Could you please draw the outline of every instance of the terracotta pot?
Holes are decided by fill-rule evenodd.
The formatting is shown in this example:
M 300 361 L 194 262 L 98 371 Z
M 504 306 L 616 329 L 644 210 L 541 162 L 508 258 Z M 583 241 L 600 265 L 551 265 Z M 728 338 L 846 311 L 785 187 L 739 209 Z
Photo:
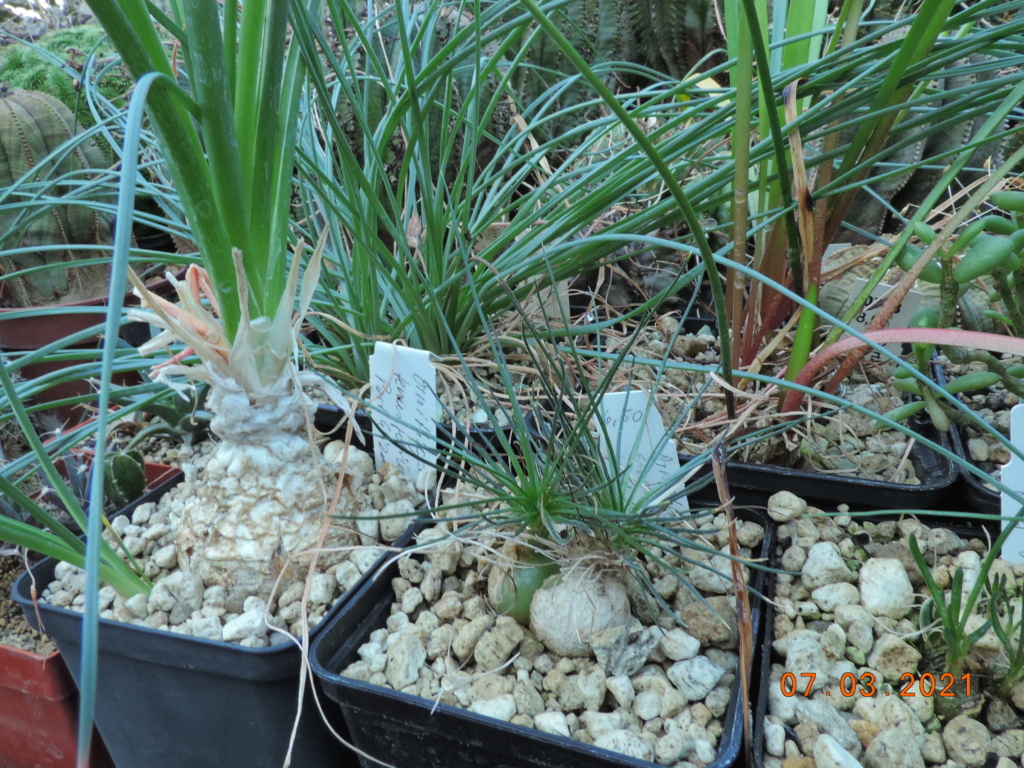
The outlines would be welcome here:
M 74 768 L 77 742 L 78 702 L 77 688 L 64 662 L 57 652 L 45 656 L 0 644 L 0 764 L 0 768 Z M 115 768 L 98 734 L 94 730 L 90 762 L 91 768 Z
M 71 335 L 102 324 L 106 316 L 102 310 L 106 302 L 105 296 L 75 303 L 49 305 L 31 308 L 32 315 L 22 317 L 12 316 L 27 310 L 16 307 L 0 307 L 0 350 L 25 351 L 35 350 Z M 91 394 L 94 390 L 88 381 L 80 380 L 54 385 L 31 400 L 35 402 L 51 402 Z M 71 362 L 44 360 L 21 367 L 20 374 L 26 379 L 34 379 L 70 366 Z M 69 405 L 52 408 L 65 424 L 77 424 L 90 414 L 84 405 Z M 150 282 L 148 286 L 153 292 L 165 297 L 171 297 L 174 293 L 169 280 L 162 278 Z M 142 381 L 134 371 L 114 374 L 113 380 L 119 387 L 137 384 Z M 72 348 L 81 349 L 99 349 L 101 341 L 99 335 Z M 125 306 L 138 306 L 140 301 L 129 292 L 125 295 Z M 5 295 L 4 283 L 0 283 L 0 305 Z M 183 277 L 184 269 L 177 276 Z

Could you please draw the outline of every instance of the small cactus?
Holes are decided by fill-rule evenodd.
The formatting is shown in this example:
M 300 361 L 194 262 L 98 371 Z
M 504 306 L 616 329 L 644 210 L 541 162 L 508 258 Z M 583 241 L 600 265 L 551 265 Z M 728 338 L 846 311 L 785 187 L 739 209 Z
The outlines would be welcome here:
M 0 272 L 15 276 L 3 282 L 8 293 L 4 304 L 23 307 L 85 300 L 104 294 L 109 268 L 104 264 L 46 269 L 25 274 L 14 274 L 28 269 L 48 265 L 69 264 L 75 260 L 105 256 L 104 252 L 91 247 L 112 242 L 113 218 L 81 204 L 43 205 L 33 200 L 39 193 L 38 185 L 30 192 L 20 192 L 15 185 L 19 182 L 33 184 L 54 180 L 46 195 L 52 199 L 72 194 L 74 189 L 68 177 L 77 185 L 86 180 L 88 171 L 105 167 L 104 154 L 92 139 L 78 141 L 65 152 L 51 161 L 43 162 L 52 152 L 76 138 L 75 118 L 68 108 L 54 97 L 39 92 L 8 89 L 0 85 L 0 190 L 8 190 L 6 197 L 0 200 Z M 30 250 L 53 245 L 67 246 L 59 250 Z M 19 253 L 9 253 L 15 249 L 30 249 Z
M 145 467 L 143 455 L 137 449 L 115 453 L 106 457 L 104 465 L 104 494 L 107 502 L 115 508 L 119 508 L 142 496 L 146 487 Z

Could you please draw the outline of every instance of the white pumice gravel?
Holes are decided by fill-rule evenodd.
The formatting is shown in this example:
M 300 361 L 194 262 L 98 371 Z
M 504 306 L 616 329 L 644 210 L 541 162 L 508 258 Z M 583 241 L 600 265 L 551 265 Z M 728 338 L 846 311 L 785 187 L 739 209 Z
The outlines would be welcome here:
M 927 526 L 911 517 L 873 522 L 846 515 L 827 515 L 785 492 L 769 501 L 769 509 L 780 523 L 778 556 L 781 567 L 791 573 L 780 575 L 776 588 L 768 710 L 764 728 L 765 768 L 970 768 L 981 766 L 1021 768 L 1024 751 L 1024 682 L 1017 682 L 1007 702 L 993 696 L 992 686 L 1006 670 L 1006 656 L 991 630 L 981 637 L 967 665 L 972 675 L 971 697 L 961 697 L 962 710 L 950 705 L 954 698 L 922 694 L 923 675 L 932 674 L 937 681 L 943 673 L 943 646 L 929 648 L 921 641 L 920 608 L 929 594 L 909 550 L 908 537 L 914 533 L 930 565 L 931 577 L 948 592 L 956 568 L 963 568 L 965 587 L 978 579 L 987 544 L 980 538 L 964 538 L 947 529 Z M 1018 590 L 1024 587 L 1024 567 L 996 560 L 992 568 Z M 986 617 L 978 615 L 967 626 L 981 626 Z M 783 676 L 796 687 L 783 688 Z
M 496 615 L 476 590 L 487 581 L 489 564 L 475 558 L 484 549 L 449 540 L 442 524 L 423 531 L 419 541 L 432 541 L 437 549 L 398 566 L 399 576 L 391 582 L 397 593 L 385 626 L 374 631 L 359 649 L 358 659 L 342 671 L 344 675 L 555 735 L 567 737 L 636 758 L 678 768 L 700 768 L 715 761 L 722 734 L 724 716 L 737 673 L 736 630 L 714 628 L 723 623 L 684 588 L 668 591 L 667 598 L 676 610 L 694 617 L 693 626 L 679 627 L 667 610 L 646 625 L 630 614 L 628 601 L 618 624 L 593 633 L 584 650 L 570 649 L 574 656 L 562 656 L 511 617 Z M 711 596 L 722 617 L 735 623 L 732 595 Z M 751 546 L 759 546 L 764 531 L 747 527 L 744 537 Z M 652 583 L 667 578 L 660 568 L 647 566 Z M 435 581 L 439 587 L 427 591 L 421 585 Z M 415 602 L 407 598 L 416 589 Z
M 137 595 L 126 600 L 109 589 L 100 617 L 255 648 L 288 642 L 286 636 L 270 629 L 270 624 L 298 637 L 302 633 L 306 567 L 291 567 L 291 581 L 284 580 L 270 602 L 268 617 L 266 596 L 235 596 L 219 585 L 206 586 L 197 575 L 180 570 L 175 537 L 178 525 L 191 493 L 185 483 L 164 494 L 158 502 L 139 505 L 131 517 L 116 517 L 110 527 L 121 535 L 154 585 L 149 596 Z M 335 601 L 378 561 L 387 549 L 372 544 L 388 545 L 408 527 L 410 520 L 394 520 L 384 529 L 385 539 L 379 540 L 380 526 L 372 538 L 357 530 L 353 519 L 339 519 L 332 524 L 319 564 L 320 572 L 313 574 L 305 609 L 309 628 L 319 623 Z M 336 513 L 346 517 L 365 516 L 377 522 L 386 509 L 410 514 L 425 501 L 425 494 L 416 491 L 415 481 L 374 472 L 372 456 L 350 447 L 348 461 L 353 474 Z M 54 581 L 43 591 L 42 598 L 54 606 L 83 610 L 84 572 L 63 562 L 56 567 Z M 194 477 L 206 461 L 209 446 L 201 442 L 182 465 L 187 477 Z M 341 458 L 340 448 L 329 442 L 324 455 Z M 407 599 L 411 609 L 416 601 L 413 594 Z

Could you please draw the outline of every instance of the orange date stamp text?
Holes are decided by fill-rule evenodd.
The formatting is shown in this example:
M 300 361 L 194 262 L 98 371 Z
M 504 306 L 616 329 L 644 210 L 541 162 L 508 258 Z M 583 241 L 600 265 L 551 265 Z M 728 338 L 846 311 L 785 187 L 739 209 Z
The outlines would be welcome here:
M 917 675 L 908 672 L 901 675 L 899 685 L 890 690 L 881 689 L 877 683 L 875 674 L 866 671 L 858 675 L 847 672 L 839 678 L 839 691 L 843 697 L 861 696 L 894 695 L 902 697 L 930 696 L 953 697 L 958 696 L 958 690 L 962 690 L 965 696 L 971 697 L 971 673 L 967 673 L 958 678 L 948 672 L 937 675 L 930 673 L 924 673 Z M 799 673 L 785 672 L 780 679 L 780 688 L 783 695 L 789 697 L 800 695 L 806 697 L 811 697 L 816 677 L 816 673 Z M 831 691 L 826 690 L 824 695 L 831 695 Z

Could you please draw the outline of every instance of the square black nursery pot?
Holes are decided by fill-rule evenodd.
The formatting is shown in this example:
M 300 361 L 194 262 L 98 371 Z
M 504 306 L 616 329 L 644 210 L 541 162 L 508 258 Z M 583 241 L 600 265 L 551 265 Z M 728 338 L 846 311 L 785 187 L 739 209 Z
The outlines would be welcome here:
M 311 649 L 311 667 L 329 697 L 336 703 L 355 747 L 376 759 L 360 758 L 365 768 L 381 765 L 375 760 L 401 768 L 566 768 L 577 765 L 589 768 L 655 768 L 655 764 L 568 739 L 487 717 L 448 705 L 342 676 L 341 671 L 358 658 L 358 650 L 373 631 L 385 625 L 394 597 L 390 579 L 397 574 L 397 563 L 393 563 L 370 579 L 321 633 Z M 736 675 L 715 762 L 708 768 L 726 768 L 735 764 L 741 752 L 743 724 L 739 677 Z M 736 517 L 761 523 L 766 531 L 759 557 L 767 558 L 774 546 L 774 524 L 762 513 L 748 509 L 739 509 Z M 754 648 L 761 646 L 764 608 L 756 594 L 751 594 Z M 763 595 L 768 583 L 767 572 L 752 567 L 750 589 Z M 763 695 L 759 681 L 752 677 L 751 703 Z
M 299 701 L 301 652 L 293 642 L 259 649 L 100 619 L 95 723 L 118 768 L 280 768 L 284 763 Z M 51 583 L 58 560 L 46 558 L 17 580 L 12 593 L 31 625 L 54 639 L 77 684 L 81 684 L 82 614 L 32 599 L 31 586 Z M 340 768 L 357 765 L 351 753 L 333 736 L 319 714 L 308 679 L 291 764 L 297 768 Z M 382 557 L 331 609 L 310 632 L 311 639 L 318 636 L 386 558 Z M 118 513 L 130 513 L 138 504 L 154 500 L 180 480 L 176 478 Z M 401 546 L 412 537 L 411 529 L 394 545 Z M 331 722 L 336 731 L 341 723 Z

